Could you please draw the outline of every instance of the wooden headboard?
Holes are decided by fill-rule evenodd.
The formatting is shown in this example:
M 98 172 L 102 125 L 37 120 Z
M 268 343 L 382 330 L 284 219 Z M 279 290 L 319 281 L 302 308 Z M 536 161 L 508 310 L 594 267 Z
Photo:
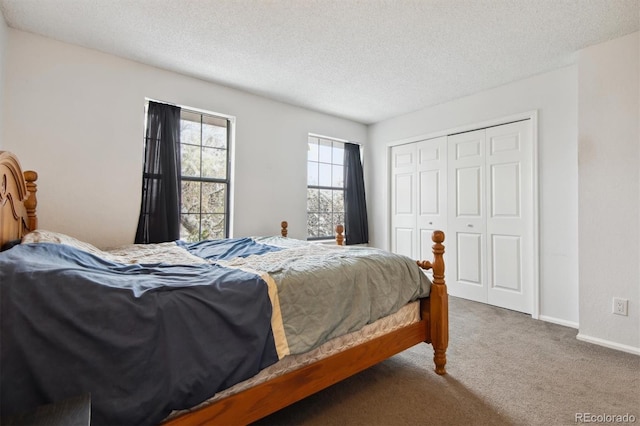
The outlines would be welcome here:
M 8 242 L 19 239 L 26 233 L 37 228 L 37 217 L 36 213 L 37 201 L 36 196 L 37 186 L 35 182 L 37 178 L 37 173 L 33 171 L 23 172 L 17 157 L 8 151 L 0 151 L 0 247 Z

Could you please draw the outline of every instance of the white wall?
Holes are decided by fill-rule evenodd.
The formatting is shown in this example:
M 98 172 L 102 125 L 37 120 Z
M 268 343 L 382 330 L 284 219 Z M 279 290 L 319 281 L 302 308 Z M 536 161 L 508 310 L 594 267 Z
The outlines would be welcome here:
M 289 220 L 290 237 L 306 238 L 306 175 L 307 133 L 311 132 L 365 143 L 367 127 L 361 124 L 276 102 L 235 90 L 13 29 L 9 29 L 5 65 L 4 126 L 1 131 L 5 148 L 16 153 L 25 168 L 39 172 L 39 227 L 66 233 L 103 247 L 133 242 L 140 206 L 145 97 L 236 116 L 235 165 L 233 223 L 234 236 L 278 234 L 280 220 Z
M 2 13 L 0 11 L 0 150 L 3 150 L 3 132 L 1 131 L 3 127 L 3 103 L 4 93 L 4 81 L 6 62 L 6 49 L 8 29 Z
M 640 156 L 639 111 L 640 107 L 639 84 L 640 75 L 639 58 L 639 32 L 582 50 L 578 55 L 579 72 L 578 121 L 579 143 L 579 211 L 580 331 L 579 338 L 629 350 L 640 354 L 640 255 L 639 228 L 640 208 Z M 625 317 L 612 314 L 613 296 L 629 299 L 629 315 Z
M 371 126 L 369 132 L 370 149 L 366 150 L 367 180 L 368 187 L 379 190 L 368 191 L 372 243 L 376 246 L 389 248 L 389 228 L 387 158 L 388 143 L 400 140 L 415 139 L 441 131 L 488 121 L 534 110 L 539 114 L 539 161 L 540 277 L 540 318 L 575 327 L 578 323 L 578 252 L 577 219 L 578 214 L 577 127 L 577 70 L 575 65 L 513 83 L 440 105 L 388 120 Z

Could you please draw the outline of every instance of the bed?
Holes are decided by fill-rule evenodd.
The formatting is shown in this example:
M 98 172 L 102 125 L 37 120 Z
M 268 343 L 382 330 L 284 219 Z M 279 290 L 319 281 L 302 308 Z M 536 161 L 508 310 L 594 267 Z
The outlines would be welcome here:
M 388 293 L 386 287 L 381 296 L 374 291 L 348 289 L 355 295 L 348 298 L 330 299 L 329 305 L 321 310 L 340 304 L 339 300 L 347 300 L 344 318 L 339 318 L 339 324 L 334 324 L 326 331 L 315 333 L 324 335 L 320 337 L 303 333 L 297 336 L 290 332 L 291 327 L 307 330 L 321 328 L 309 325 L 309 312 L 318 313 L 316 305 L 321 303 L 320 294 L 300 312 L 298 308 L 304 304 L 298 301 L 299 295 L 287 289 L 298 287 L 282 284 L 301 279 L 297 271 L 303 263 L 308 263 L 315 268 L 314 273 L 330 273 L 349 276 L 352 263 L 364 262 L 364 269 L 354 275 L 367 278 L 362 288 L 377 288 L 376 277 L 383 273 L 375 262 L 378 256 L 385 258 L 396 256 L 386 252 L 370 248 L 340 247 L 343 240 L 342 229 L 338 230 L 337 245 L 333 247 L 311 244 L 287 238 L 287 223 L 282 222 L 281 236 L 245 239 L 233 239 L 215 242 L 204 247 L 198 243 L 188 247 L 186 257 L 193 257 L 195 264 L 188 264 L 179 260 L 170 265 L 162 263 L 158 267 L 172 273 L 178 269 L 198 279 L 203 279 L 212 274 L 212 282 L 218 279 L 214 269 L 218 268 L 226 274 L 242 276 L 243 282 L 258 283 L 250 286 L 252 292 L 241 301 L 246 304 L 241 313 L 261 317 L 264 330 L 258 334 L 263 338 L 250 346 L 249 352 L 261 352 L 256 362 L 249 353 L 229 357 L 234 362 L 239 359 L 251 365 L 250 369 L 224 383 L 217 383 L 215 391 L 201 389 L 216 375 L 202 368 L 194 370 L 201 377 L 194 389 L 185 389 L 183 378 L 192 366 L 184 363 L 186 358 L 205 358 L 208 352 L 214 352 L 209 348 L 200 353 L 201 348 L 191 348 L 192 342 L 201 342 L 213 334 L 202 324 L 209 324 L 208 313 L 197 307 L 197 315 L 192 314 L 194 308 L 189 306 L 189 316 L 182 311 L 173 312 L 172 320 L 162 324 L 166 332 L 181 339 L 175 346 L 184 348 L 179 357 L 183 362 L 164 373 L 154 371 L 152 363 L 144 365 L 145 374 L 133 377 L 135 390 L 122 378 L 117 375 L 119 370 L 111 370 L 113 364 L 119 364 L 118 359 L 129 359 L 129 345 L 124 352 L 121 347 L 107 347 L 100 351 L 94 350 L 96 360 L 118 353 L 119 358 L 112 359 L 100 367 L 105 369 L 95 373 L 114 391 L 130 395 L 134 409 L 140 411 L 146 405 L 156 404 L 153 400 L 140 402 L 134 400 L 132 395 L 152 382 L 149 386 L 156 385 L 150 389 L 163 389 L 163 393 L 173 392 L 167 380 L 181 389 L 181 405 L 172 400 L 169 405 L 171 410 L 167 411 L 167 407 L 149 407 L 151 414 L 136 419 L 133 423 L 177 425 L 212 424 L 248 424 L 336 383 L 410 347 L 423 342 L 432 344 L 434 352 L 435 373 L 445 375 L 446 353 L 448 342 L 448 303 L 444 273 L 443 248 L 444 234 L 438 230 L 433 233 L 433 261 L 403 261 L 394 277 L 406 274 L 416 279 L 411 290 L 400 290 L 405 296 Z M 31 381 L 38 381 L 41 377 L 37 369 L 37 357 L 24 348 L 13 350 L 14 346 L 28 338 L 18 325 L 21 321 L 32 324 L 58 324 L 46 334 L 46 338 L 41 334 L 31 338 L 39 343 L 37 355 L 43 357 L 48 345 L 55 345 L 55 340 L 67 332 L 64 328 L 68 321 L 73 321 L 75 306 L 84 306 L 81 302 L 72 305 L 76 292 L 59 296 L 55 286 L 49 283 L 45 286 L 37 280 L 36 267 L 31 270 L 21 261 L 22 252 L 28 252 L 30 256 L 40 255 L 53 257 L 66 261 L 79 262 L 84 266 L 89 265 L 92 278 L 102 269 L 106 269 L 112 278 L 115 270 L 118 274 L 127 274 L 133 271 L 138 275 L 152 276 L 161 282 L 158 286 L 126 276 L 126 289 L 112 288 L 110 283 L 98 288 L 106 295 L 113 293 L 118 295 L 117 300 L 127 302 L 121 304 L 136 304 L 138 300 L 149 300 L 145 295 L 153 294 L 155 299 L 160 299 L 159 295 L 172 294 L 164 285 L 165 276 L 158 277 L 148 260 L 153 251 L 186 250 L 172 243 L 167 246 L 149 247 L 139 258 L 124 264 L 121 257 L 132 247 L 126 247 L 103 253 L 91 253 L 92 246 L 79 248 L 64 244 L 55 244 L 48 242 L 30 242 L 29 238 L 38 235 L 36 187 L 37 173 L 30 171 L 23 172 L 16 156 L 8 152 L 0 152 L 0 242 L 5 249 L 0 255 L 0 261 L 5 260 L 4 269 L 18 265 L 11 273 L 22 273 L 19 285 L 16 281 L 8 291 L 3 285 L 2 301 L 10 300 L 9 290 L 21 295 L 12 301 L 13 305 L 5 305 L 3 312 L 2 335 L 2 389 L 3 415 L 14 409 L 12 395 L 21 393 L 19 388 L 27 375 Z M 81 392 L 92 391 L 93 397 L 101 394 L 93 389 L 67 387 L 61 390 L 39 384 L 37 395 L 29 395 L 21 408 L 34 408 L 27 405 L 38 401 L 42 403 L 53 402 L 58 398 L 69 397 Z M 199 298 L 209 304 L 210 300 L 218 297 L 216 293 L 198 293 L 213 291 L 213 285 L 187 284 L 166 284 L 176 287 L 175 295 L 183 294 L 182 299 Z M 104 411 L 119 410 L 119 406 L 93 406 L 93 410 L 102 410 L 103 414 L 96 414 L 97 424 L 123 420 L 118 417 L 105 417 Z M 336 275 L 329 281 L 319 275 L 314 275 L 318 281 L 305 278 L 301 286 L 317 287 L 319 282 L 328 287 L 341 279 Z M 103 312 L 102 317 L 109 315 L 109 297 L 101 297 L 89 310 Z M 361 303 L 355 293 L 365 293 L 379 302 L 363 309 L 353 308 Z M 72 268 L 64 269 L 63 277 L 68 280 L 62 287 L 74 288 L 76 276 L 71 272 L 79 268 L 75 262 Z M 366 311 L 372 318 L 355 320 L 343 328 L 355 311 Z M 310 259 L 326 259 L 315 256 L 317 250 L 328 253 L 326 263 L 314 266 Z M 156 316 L 149 321 L 132 318 L 129 322 L 142 330 L 145 323 L 156 324 Z M 224 340 L 238 340 L 241 346 L 250 340 L 236 338 L 246 332 L 244 331 L 225 335 Z M 404 283 L 394 281 L 410 281 L 407 279 L 383 278 L 391 284 L 389 288 L 404 288 Z M 428 291 L 424 291 L 423 273 L 420 268 L 432 271 L 432 278 L 428 281 Z M 189 322 L 183 331 L 180 319 L 195 316 L 199 326 Z M 47 310 L 31 315 L 25 306 L 32 304 L 29 309 L 41 309 L 44 304 Z M 137 339 L 148 334 L 128 332 L 127 339 Z M 74 356 L 70 348 L 56 365 L 63 365 L 67 357 Z M 112 318 L 99 325 L 109 332 L 109 324 L 116 324 Z M 255 299 L 268 300 L 261 304 L 247 308 Z M 25 311 L 18 321 L 19 316 L 11 316 L 6 312 Z M 79 351 L 92 352 L 91 342 Z M 118 311 L 118 319 L 127 318 L 128 313 Z M 143 342 L 138 345 L 142 348 L 157 347 Z M 52 315 L 40 321 L 36 321 L 37 315 Z M 9 281 L 9 273 L 3 271 L 3 281 Z M 54 307 L 63 302 L 60 313 L 56 313 Z M 378 303 L 390 305 L 384 310 L 377 307 Z M 47 258 L 36 265 L 47 264 L 51 261 Z M 299 317 L 299 322 L 290 322 L 290 317 Z M 282 335 L 289 346 L 282 347 Z M 338 258 L 349 265 L 336 264 Z M 64 368 L 60 366 L 58 374 L 64 374 Z M 84 333 L 95 338 L 95 332 Z M 91 298 L 96 291 L 86 292 Z M 354 288 L 359 288 L 355 278 L 353 284 Z M 231 325 L 237 328 L 242 320 Z M 45 363 L 57 359 L 52 356 Z M 305 257 L 307 252 L 312 253 L 312 257 Z M 33 286 L 34 290 L 27 290 L 27 286 Z M 274 259 L 278 262 L 275 266 L 271 263 Z M 123 291 L 129 295 L 123 299 Z M 36 276 L 30 283 L 31 275 Z M 256 254 L 255 250 L 265 252 Z M 285 268 L 285 264 L 294 266 Z M 216 322 L 216 334 L 219 329 Z M 218 354 L 215 358 L 224 358 Z M 295 311 L 297 315 L 288 314 Z M 27 263 L 33 258 L 28 258 Z

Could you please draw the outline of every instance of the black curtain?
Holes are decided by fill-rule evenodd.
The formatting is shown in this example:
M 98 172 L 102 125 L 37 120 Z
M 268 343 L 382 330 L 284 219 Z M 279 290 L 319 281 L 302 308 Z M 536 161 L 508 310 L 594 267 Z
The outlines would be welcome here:
M 360 145 L 349 143 L 345 143 L 344 160 L 345 210 L 345 236 L 347 245 L 369 243 L 367 212 L 362 164 L 360 154 Z
M 180 178 L 181 174 L 180 161 L 180 108 L 175 106 L 150 101 L 148 108 L 142 187 L 142 202 L 135 242 L 145 244 L 172 241 L 179 239 L 180 233 L 180 203 L 181 191 Z

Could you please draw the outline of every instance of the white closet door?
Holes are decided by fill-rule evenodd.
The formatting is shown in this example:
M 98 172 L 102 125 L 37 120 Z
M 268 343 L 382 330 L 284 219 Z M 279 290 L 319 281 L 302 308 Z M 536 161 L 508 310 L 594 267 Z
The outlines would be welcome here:
M 402 254 L 414 259 L 418 259 L 417 254 L 416 217 L 417 197 L 416 178 L 417 148 L 416 143 L 391 147 L 391 174 L 392 178 L 391 187 L 391 252 Z
M 431 233 L 437 229 L 444 230 L 446 235 L 445 247 L 446 275 L 449 294 L 530 314 L 533 310 L 537 261 L 535 219 L 535 152 L 531 119 L 517 122 L 398 146 L 391 148 L 391 251 L 417 259 L 431 259 Z
M 447 242 L 447 282 L 450 294 L 461 297 L 486 303 L 487 299 L 486 241 L 485 176 L 485 130 L 479 130 L 455 135 L 448 137 L 448 210 L 449 214 Z
M 532 136 L 531 121 L 527 120 L 486 129 L 487 230 L 488 274 L 488 303 L 526 313 L 532 313 L 533 289 L 533 265 L 534 253 L 532 158 Z
M 432 234 L 434 230 L 441 230 L 447 233 L 447 136 L 417 142 L 417 172 L 416 176 L 417 184 L 417 232 L 419 255 L 417 259 L 428 260 L 432 258 Z

